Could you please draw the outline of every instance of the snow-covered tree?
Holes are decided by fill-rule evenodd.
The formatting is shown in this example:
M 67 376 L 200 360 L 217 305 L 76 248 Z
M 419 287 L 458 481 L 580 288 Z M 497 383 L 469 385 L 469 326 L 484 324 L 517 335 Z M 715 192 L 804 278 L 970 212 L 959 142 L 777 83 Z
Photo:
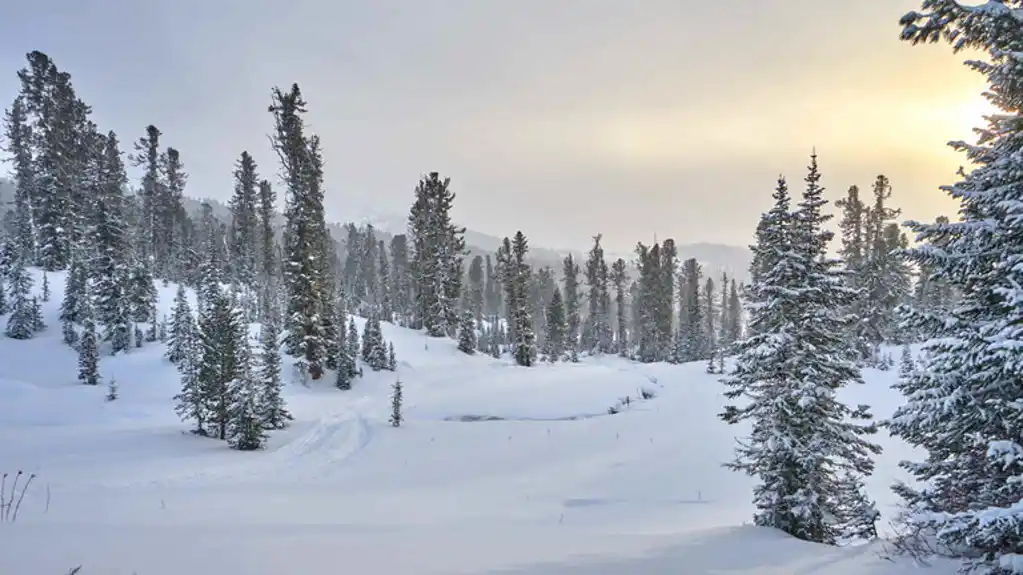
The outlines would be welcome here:
M 170 327 L 165 355 L 168 360 L 176 364 L 183 360 L 189 354 L 193 352 L 196 333 L 195 319 L 186 295 L 184 286 L 179 284 L 176 293 L 170 321 Z
M 543 353 L 548 362 L 556 362 L 561 360 L 565 352 L 567 331 L 565 308 L 560 289 L 556 287 L 547 308 L 547 334 L 544 342 Z
M 29 339 L 33 337 L 36 331 L 37 321 L 36 315 L 37 311 L 31 296 L 33 281 L 29 271 L 26 267 L 24 259 L 19 257 L 15 260 L 8 277 L 9 283 L 8 287 L 9 291 L 11 312 L 6 327 L 6 335 L 13 339 Z
M 285 317 L 286 349 L 290 355 L 302 358 L 313 380 L 319 379 L 323 373 L 326 348 L 329 343 L 324 336 L 322 324 L 323 314 L 329 313 L 333 305 L 323 288 L 326 284 L 327 259 L 325 251 L 327 235 L 323 203 L 323 169 L 318 137 L 306 135 L 303 116 L 306 111 L 306 105 L 298 85 L 294 84 L 287 93 L 275 87 L 271 108 L 276 123 L 271 142 L 281 162 L 281 173 L 287 189 L 286 224 L 284 235 L 285 258 L 283 271 L 288 307 Z
M 932 337 L 924 346 L 921 365 L 900 386 L 908 402 L 896 411 L 889 425 L 892 434 L 927 452 L 923 460 L 903 463 L 917 481 L 896 488 L 906 500 L 906 519 L 912 527 L 931 531 L 940 546 L 965 556 L 964 571 L 987 574 L 1023 573 L 1023 396 L 1019 350 L 1023 337 L 1023 297 L 1023 242 L 1018 229 L 1023 210 L 1023 147 L 1020 106 L 1023 95 L 1023 34 L 1019 2 L 988 2 L 975 6 L 950 0 L 926 0 L 920 10 L 902 17 L 903 39 L 916 43 L 948 40 L 956 50 L 967 49 L 980 53 L 966 64 L 986 77 L 988 88 L 983 94 L 1000 112 L 989 116 L 976 144 L 953 142 L 977 166 L 957 183 L 943 188 L 960 205 L 958 222 L 909 224 L 921 245 L 910 250 L 908 255 L 959 291 L 960 302 L 951 309 L 913 310 L 913 325 Z
M 821 211 L 824 201 L 815 154 L 811 159 L 806 188 L 795 212 L 790 210 L 790 198 L 785 180 L 780 179 L 774 194 L 775 205 L 761 220 L 755 252 L 760 269 L 749 290 L 751 336 L 739 344 L 738 361 L 723 381 L 728 388 L 726 398 L 743 400 L 727 407 L 721 416 L 727 423 L 751 422 L 751 434 L 739 441 L 735 459 L 725 466 L 754 476 L 759 480 L 754 492 L 756 524 L 778 528 L 798 538 L 831 544 L 846 536 L 841 519 L 849 516 L 845 510 L 862 507 L 849 490 L 841 490 L 843 473 L 864 476 L 873 470 L 871 455 L 881 451 L 864 437 L 876 431 L 866 405 L 852 409 L 837 400 L 836 391 L 847 384 L 863 382 L 858 368 L 849 358 L 843 335 L 849 319 L 842 310 L 856 294 L 842 284 L 842 277 L 824 251 L 833 234 L 822 227 L 828 218 Z
M 403 402 L 403 386 L 399 377 L 392 386 L 391 400 L 392 398 L 392 412 L 389 421 L 393 427 L 400 427 L 404 421 L 402 410 Z
M 294 418 L 287 409 L 282 393 L 283 383 L 281 375 L 280 330 L 277 320 L 278 315 L 277 310 L 272 310 L 262 321 L 260 331 L 260 348 L 257 361 L 254 366 L 254 374 L 258 384 L 258 407 L 263 428 L 270 430 L 285 429 Z
M 90 299 L 87 295 L 79 303 L 79 315 L 82 326 L 82 333 L 77 347 L 78 353 L 78 381 L 86 385 L 98 385 L 100 381 L 99 368 L 99 345 L 96 326 L 94 318 L 93 309 Z
M 379 318 L 375 314 L 370 316 L 365 323 L 361 341 L 361 359 L 374 371 L 379 371 L 387 368 L 387 346 L 382 334 Z
M 456 195 L 449 189 L 450 179 L 446 178 L 442 180 L 437 172 L 432 172 L 420 180 L 415 192 L 415 200 L 411 208 L 409 218 L 409 239 L 412 249 L 412 257 L 409 268 L 415 296 L 414 306 L 415 310 L 414 327 L 425 329 L 428 335 L 435 337 L 455 334 L 458 323 L 457 305 L 461 294 L 463 270 L 462 261 L 465 249 L 464 228 L 452 224 L 450 212 Z
M 458 349 L 464 353 L 470 355 L 475 355 L 477 344 L 476 328 L 474 314 L 471 310 L 468 309 L 462 312 L 462 319 L 459 326 L 458 339 Z

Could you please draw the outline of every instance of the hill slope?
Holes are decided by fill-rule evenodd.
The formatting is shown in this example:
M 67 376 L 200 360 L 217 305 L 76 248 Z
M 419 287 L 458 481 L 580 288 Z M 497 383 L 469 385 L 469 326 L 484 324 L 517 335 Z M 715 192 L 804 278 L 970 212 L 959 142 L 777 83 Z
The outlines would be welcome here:
M 839 549 L 797 542 L 772 531 L 742 525 L 750 516 L 750 480 L 720 467 L 730 455 L 736 430 L 719 422 L 720 386 L 697 365 L 639 365 L 611 357 L 578 363 L 519 368 L 505 361 L 460 355 L 452 341 L 428 339 L 417 333 L 385 324 L 385 336 L 394 342 L 406 391 L 406 425 L 396 429 L 387 424 L 392 373 L 369 373 L 347 393 L 323 385 L 288 385 L 286 395 L 296 420 L 291 428 L 274 434 L 265 452 L 231 452 L 223 442 L 191 436 L 171 410 L 179 379 L 157 343 L 123 356 L 102 359 L 103 376 L 119 380 L 122 398 L 107 404 L 103 388 L 86 388 L 75 383 L 75 354 L 60 343 L 57 314 L 63 277 L 53 273 L 54 295 L 44 308 L 50 328 L 37 339 L 21 342 L 0 338 L 0 471 L 36 473 L 15 524 L 0 523 L 0 573 L 57 574 L 82 563 L 82 575 L 276 574 L 401 573 L 635 574 L 680 573 L 892 574 L 916 571 L 911 564 L 881 560 L 876 546 Z M 883 416 L 900 400 L 889 387 L 893 373 L 869 372 L 867 385 L 850 391 L 851 399 L 872 402 Z M 906 448 L 885 438 L 886 451 L 870 486 L 885 512 L 892 501 L 888 488 Z M 161 306 L 168 310 L 175 286 L 160 288 Z M 606 411 L 628 395 L 630 403 L 614 416 Z M 640 389 L 655 392 L 656 398 L 636 401 Z M 930 571 L 944 575 L 955 569 L 944 565 Z

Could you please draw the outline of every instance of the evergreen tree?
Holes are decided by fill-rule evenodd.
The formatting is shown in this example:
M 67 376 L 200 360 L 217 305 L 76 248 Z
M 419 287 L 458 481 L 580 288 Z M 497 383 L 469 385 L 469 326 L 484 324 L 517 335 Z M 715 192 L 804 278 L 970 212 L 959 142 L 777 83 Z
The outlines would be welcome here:
M 236 349 L 240 361 L 235 378 L 229 383 L 227 394 L 229 403 L 227 428 L 225 436 L 231 448 L 246 451 L 262 449 L 265 445 L 267 435 L 264 422 L 266 414 L 262 402 L 264 389 L 251 368 L 247 336 L 238 342 L 240 346 Z
M 179 284 L 176 294 L 170 322 L 171 323 L 165 356 L 171 362 L 177 364 L 185 359 L 187 355 L 193 352 L 196 333 L 196 327 L 190 304 L 187 299 L 184 286 Z
M 706 351 L 706 356 L 708 360 L 708 373 L 714 373 L 714 366 L 719 354 L 718 343 L 716 336 L 717 332 L 717 316 L 720 311 L 714 308 L 715 296 L 715 289 L 713 278 L 708 277 L 704 284 L 704 291 L 702 299 L 705 305 L 704 316 L 705 326 L 704 331 Z
M 72 86 L 70 73 L 60 71 L 50 58 L 41 52 L 33 51 L 27 55 L 28 66 L 19 71 L 26 114 L 29 120 L 33 146 L 32 180 L 29 191 L 31 195 L 31 225 L 35 232 L 40 266 L 49 271 L 65 269 L 70 258 L 72 245 L 78 240 L 82 225 L 80 218 L 85 212 L 84 189 L 89 141 L 94 132 L 89 121 L 90 108 L 78 98 Z
M 392 387 L 392 392 L 391 396 L 392 402 L 392 413 L 389 420 L 393 427 L 400 427 L 404 421 L 402 412 L 403 396 L 403 387 L 400 378 L 395 380 L 395 382 Z
M 6 327 L 6 335 L 13 339 L 31 339 L 36 331 L 36 308 L 30 295 L 32 289 L 33 281 L 29 271 L 25 266 L 24 258 L 19 257 L 14 262 L 9 274 L 10 315 Z
M 350 390 L 356 371 L 356 356 L 351 353 L 351 348 L 348 341 L 350 331 L 346 320 L 348 316 L 345 307 L 344 298 L 339 298 L 338 325 L 340 326 L 336 343 L 337 367 L 335 385 L 338 389 L 345 390 Z
M 0 315 L 5 315 L 9 311 L 8 307 L 6 289 L 3 279 L 3 274 L 0 274 Z M 70 345 L 74 345 L 74 340 L 69 341 L 65 341 Z
M 257 209 L 259 180 L 255 160 L 247 151 L 243 151 L 236 165 L 234 176 L 234 193 L 229 204 L 231 215 L 231 225 L 229 237 L 232 270 L 236 281 L 242 285 L 252 288 L 256 284 L 257 270 L 257 254 L 258 216 Z
M 379 299 L 380 316 L 389 323 L 394 321 L 394 310 L 393 306 L 390 273 L 390 266 L 384 242 L 382 240 L 378 242 L 377 252 L 379 260 L 377 266 L 378 286 L 377 290 Z
M 75 323 L 81 321 L 79 310 L 81 301 L 85 296 L 86 283 L 87 279 L 85 266 L 82 262 L 81 252 L 73 257 L 66 275 L 64 293 L 60 309 L 60 318 L 62 325 L 63 342 L 73 347 L 77 344 L 78 335 L 74 328 Z M 100 278 L 96 278 L 99 284 Z
M 907 381 L 914 373 L 916 366 L 909 343 L 904 343 L 901 349 L 901 353 L 899 371 L 900 381 Z
M 469 267 L 467 276 L 466 307 L 473 315 L 473 317 L 477 324 L 481 324 L 483 320 L 485 292 L 485 283 L 484 260 L 482 256 L 477 255 L 473 259 Z
M 112 353 L 128 350 L 132 320 L 145 321 L 156 301 L 156 293 L 150 277 L 146 284 L 146 270 L 134 270 L 137 275 L 132 275 L 131 262 L 132 257 L 125 217 L 123 188 L 128 184 L 116 134 L 111 133 L 98 138 L 102 148 L 96 159 L 99 177 L 93 199 L 94 205 L 90 220 L 91 258 L 86 262 L 84 257 L 74 257 L 65 291 L 65 301 L 69 313 L 74 309 L 73 300 L 79 297 L 87 275 L 93 278 L 93 292 L 95 296 L 95 318 L 104 328 L 104 339 L 110 342 Z
M 115 401 L 119 398 L 119 387 L 116 381 L 116 378 L 111 377 L 108 381 L 107 392 L 105 397 L 106 401 L 110 402 Z
M 945 191 L 960 204 L 960 222 L 928 223 L 910 222 L 920 246 L 909 251 L 910 258 L 960 291 L 958 304 L 947 310 L 913 310 L 910 324 L 929 336 L 920 367 L 900 384 L 908 402 L 896 411 L 889 425 L 893 435 L 926 452 L 925 459 L 902 464 L 916 478 L 915 485 L 898 485 L 897 492 L 906 499 L 906 519 L 913 528 L 935 533 L 938 545 L 964 555 L 964 570 L 973 573 L 1020 573 L 1023 476 L 1023 423 L 1019 360 L 1021 304 L 1018 294 L 1023 254 L 1018 231 L 1023 202 L 1019 196 L 1023 157 L 1020 153 L 1019 90 L 1023 76 L 1019 63 L 1023 30 L 1019 26 L 1017 2 L 993 2 L 975 7 L 948 0 L 928 0 L 920 10 L 902 17 L 903 39 L 916 43 L 948 40 L 956 51 L 968 47 L 982 54 L 966 64 L 986 77 L 988 88 L 983 95 L 1002 112 L 989 117 L 977 143 L 953 142 L 953 147 L 965 152 L 976 168 Z
M 277 246 L 275 234 L 275 223 L 276 213 L 275 209 L 276 195 L 269 181 L 261 180 L 259 187 L 258 222 L 259 248 L 258 252 L 259 272 L 259 283 L 262 287 L 260 296 L 261 300 L 261 308 L 265 314 L 267 309 L 276 308 L 276 298 L 277 260 L 276 256 Z
M 601 243 L 602 236 L 598 234 L 594 239 L 594 245 L 591 249 L 586 263 L 585 276 L 588 289 L 587 296 L 588 313 L 583 331 L 583 342 L 582 347 L 592 353 L 613 353 L 613 335 L 610 319 L 610 292 L 608 288 L 609 273 Z
M 348 333 L 346 340 L 348 347 L 348 355 L 351 359 L 350 366 L 350 377 L 353 378 L 360 374 L 360 371 L 357 364 L 357 359 L 359 358 L 361 349 L 359 332 L 355 322 L 354 317 L 349 318 Z
M 565 352 L 567 328 L 565 309 L 560 289 L 556 287 L 551 300 L 547 307 L 547 336 L 544 343 L 543 353 L 549 362 L 556 362 L 561 360 Z
M 317 381 L 322 375 L 327 342 L 322 332 L 321 314 L 332 308 L 333 302 L 326 300 L 323 288 L 326 281 L 326 229 L 323 204 L 323 176 L 318 137 L 306 135 L 303 117 L 307 106 L 296 83 L 287 93 L 277 88 L 273 89 L 271 111 L 274 116 L 276 127 L 271 142 L 281 161 L 283 178 L 287 190 L 284 277 L 288 306 L 285 325 L 286 347 L 289 354 L 303 359 L 312 379 Z
M 41 300 L 44 302 L 48 302 L 50 298 L 50 290 L 48 280 L 48 274 L 44 271 L 43 273 L 41 291 Z
M 477 341 L 475 322 L 473 311 L 466 309 L 462 314 L 462 320 L 459 326 L 458 343 L 458 349 L 464 353 L 470 355 L 474 355 L 476 351 Z
M 862 477 L 874 468 L 870 455 L 881 451 L 862 436 L 877 431 L 874 425 L 861 422 L 870 418 L 866 405 L 853 410 L 836 400 L 836 391 L 847 384 L 863 382 L 858 369 L 846 354 L 843 330 L 850 319 L 839 310 L 850 303 L 856 293 L 843 285 L 840 273 L 824 253 L 832 234 L 822 228 L 828 217 L 822 214 L 823 199 L 816 159 L 813 155 L 802 200 L 795 212 L 789 211 L 790 199 L 784 179 L 780 179 L 774 195 L 775 205 L 761 220 L 755 252 L 761 269 L 749 290 L 752 335 L 740 344 L 736 365 L 724 380 L 729 400 L 743 398 L 742 405 L 728 405 L 721 416 L 727 423 L 752 422 L 751 436 L 739 441 L 735 460 L 725 466 L 759 478 L 754 494 L 756 525 L 775 527 L 803 540 L 834 544 L 848 534 L 839 519 L 850 516 L 847 510 L 862 507 L 863 502 L 853 497 L 839 473 Z
M 415 312 L 414 327 L 425 329 L 431 337 L 454 335 L 458 322 L 457 305 L 461 293 L 462 273 L 462 257 L 465 251 L 464 229 L 451 224 L 450 212 L 455 196 L 449 189 L 450 179 L 441 180 L 437 172 L 433 172 L 421 179 L 415 191 L 416 197 L 409 216 L 409 237 L 412 247 L 410 270 L 415 296 Z
M 15 187 L 14 228 L 11 233 L 13 252 L 31 262 L 36 261 L 35 244 L 35 233 L 33 228 L 32 213 L 33 200 L 38 201 L 35 189 L 36 177 L 36 167 L 34 162 L 32 145 L 35 136 L 30 124 L 24 95 L 19 95 L 4 116 L 4 133 L 6 144 L 4 150 L 10 154 L 13 165 L 13 176 Z
M 395 351 L 393 344 L 393 342 L 388 342 L 388 350 L 387 369 L 390 371 L 397 371 L 397 363 Z
M 90 299 L 87 295 L 81 299 L 79 313 L 83 329 L 80 341 L 78 345 L 78 380 L 85 385 L 98 385 L 100 380 L 98 369 L 99 361 L 99 352 L 96 325 L 93 316 L 93 311 Z
M 387 368 L 387 347 L 382 334 L 379 318 L 375 315 L 371 315 L 366 321 L 362 337 L 361 358 L 374 371 L 379 371 Z
M 629 344 L 626 299 L 626 284 L 628 277 L 626 271 L 626 264 L 623 258 L 619 258 L 612 264 L 610 280 L 615 289 L 616 323 L 616 343 L 618 354 L 624 357 L 628 356 L 629 350 Z
M 707 357 L 708 342 L 705 332 L 706 318 L 706 308 L 700 297 L 702 276 L 702 267 L 694 257 L 683 262 L 682 280 L 680 286 L 680 302 L 679 329 L 674 360 L 678 362 L 698 361 Z M 765 263 L 763 271 L 768 269 Z M 755 252 L 754 259 L 758 260 Z
M 409 268 L 409 258 L 407 240 L 405 234 L 399 234 L 392 237 L 389 250 L 391 259 L 390 274 L 391 287 L 390 292 L 392 308 L 396 314 L 399 325 L 405 327 L 409 325 L 412 314 L 412 285 Z
M 580 306 L 580 282 L 579 278 L 581 270 L 571 254 L 563 260 L 563 292 L 566 314 L 566 349 L 574 356 L 578 349 L 581 325 Z
M 513 347 L 512 354 L 517 364 L 521 366 L 532 366 L 536 360 L 535 338 L 527 299 L 530 274 L 530 267 L 524 262 L 528 249 L 528 243 L 523 233 L 519 230 L 511 241 L 505 238 L 505 245 L 510 247 L 510 251 L 502 265 L 505 270 L 505 278 L 503 282 L 507 293 L 506 302 L 509 308 L 510 324 L 512 328 Z
M 156 226 L 155 212 L 158 199 L 162 194 L 163 185 L 160 146 L 160 138 L 162 134 L 156 126 L 150 124 L 146 129 L 146 135 L 138 139 L 134 145 L 135 153 L 130 158 L 132 165 L 143 169 L 143 176 L 139 191 L 140 201 L 138 220 L 139 233 L 136 239 L 135 249 L 139 257 L 146 258 L 154 253 L 154 247 L 158 240 Z

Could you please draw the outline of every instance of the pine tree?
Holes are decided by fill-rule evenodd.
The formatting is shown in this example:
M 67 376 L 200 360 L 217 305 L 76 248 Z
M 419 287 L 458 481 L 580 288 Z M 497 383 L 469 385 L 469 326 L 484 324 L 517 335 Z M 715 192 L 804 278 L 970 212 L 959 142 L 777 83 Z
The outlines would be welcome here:
M 362 341 L 361 356 L 364 362 L 374 371 L 379 371 L 387 368 L 387 348 L 383 338 L 379 318 L 372 314 L 366 321 L 362 337 Z
M 247 151 L 243 151 L 236 165 L 234 176 L 234 193 L 228 205 L 231 213 L 230 244 L 231 262 L 235 280 L 242 285 L 251 288 L 255 285 L 257 274 L 257 241 L 258 229 L 257 200 L 259 181 L 255 160 Z
M 379 303 L 380 313 L 382 320 L 389 323 L 394 321 L 394 312 L 392 296 L 389 261 L 384 242 L 382 240 L 378 242 L 377 252 L 378 254 L 378 262 L 377 267 Z
M 392 237 L 389 250 L 391 259 L 389 268 L 391 285 L 390 294 L 392 307 L 397 317 L 397 322 L 405 328 L 409 325 L 412 312 L 412 283 L 409 273 L 409 258 L 407 240 L 405 234 L 399 234 Z
M 1017 229 L 1023 205 L 1020 195 L 1021 151 L 1019 108 L 1021 30 L 1017 2 L 992 2 L 975 7 L 948 0 L 931 0 L 902 18 L 903 39 L 916 43 L 948 40 L 956 51 L 966 47 L 981 53 L 966 64 L 986 77 L 988 88 L 983 94 L 1000 112 L 989 117 L 977 143 L 953 142 L 952 146 L 965 153 L 976 167 L 956 184 L 942 188 L 961 205 L 959 222 L 909 224 L 921 245 L 908 252 L 912 260 L 962 293 L 954 308 L 942 310 L 913 310 L 909 323 L 931 338 L 925 343 L 921 365 L 900 386 L 908 402 L 896 411 L 889 425 L 892 434 L 927 453 L 923 460 L 902 463 L 915 478 L 914 485 L 898 485 L 896 491 L 906 499 L 906 519 L 910 526 L 936 535 L 937 545 L 963 554 L 965 572 L 989 574 L 1020 573 L 1023 484 L 1023 436 L 1023 389 L 1019 384 L 1020 317 L 1023 306 L 1018 298 L 1022 250 Z
M 350 390 L 352 386 L 352 381 L 355 375 L 356 363 L 356 357 L 352 355 L 348 340 L 349 336 L 349 330 L 346 324 L 347 313 L 344 307 L 344 298 L 340 298 L 339 304 L 338 323 L 340 327 L 336 344 L 337 367 L 335 385 L 338 389 L 345 390 Z
M 276 254 L 277 244 L 275 236 L 275 223 L 276 213 L 275 209 L 276 195 L 269 181 L 263 180 L 259 184 L 258 225 L 258 240 L 259 284 L 262 288 L 260 295 L 261 303 L 260 307 L 265 312 L 272 307 L 276 309 L 277 273 L 277 263 Z
M 83 330 L 78 346 L 78 380 L 85 385 L 98 385 L 100 380 L 98 369 L 99 361 L 99 354 L 97 332 L 90 299 L 87 294 L 80 302 L 79 314 Z
M 44 302 L 48 302 L 50 298 L 50 290 L 48 280 L 48 275 L 44 270 L 43 275 L 43 279 L 41 289 L 41 300 Z
M 476 351 L 477 341 L 475 321 L 473 312 L 468 309 L 462 312 L 462 320 L 459 326 L 458 341 L 458 350 L 468 355 L 474 355 Z
M 78 335 L 74 328 L 75 323 L 81 321 L 79 315 L 80 301 L 84 298 L 87 278 L 85 269 L 80 252 L 72 260 L 65 278 L 65 288 L 60 310 L 60 318 L 62 325 L 63 342 L 73 347 L 77 344 Z
M 563 292 L 566 314 L 566 348 L 573 357 L 578 350 L 581 324 L 580 307 L 579 277 L 581 270 L 571 254 L 563 260 Z
M 694 257 L 685 261 L 682 266 L 682 279 L 680 287 L 680 298 L 679 331 L 676 344 L 675 361 L 679 362 L 698 361 L 707 357 L 708 341 L 705 331 L 706 319 L 706 306 L 701 297 L 702 267 Z M 755 252 L 754 259 L 758 257 Z
M 274 115 L 275 125 L 272 144 L 281 161 L 283 179 L 287 189 L 284 278 L 288 304 L 285 326 L 287 352 L 293 356 L 302 358 L 313 380 L 320 379 L 324 370 L 323 362 L 328 341 L 323 337 L 321 320 L 322 314 L 331 309 L 333 302 L 326 300 L 323 288 L 326 281 L 326 225 L 324 217 L 322 160 L 319 149 L 319 139 L 315 136 L 306 136 L 303 116 L 307 106 L 296 83 L 287 93 L 275 87 L 270 112 Z
M 30 296 L 33 283 L 29 270 L 25 266 L 24 258 L 19 257 L 14 262 L 8 278 L 9 284 L 10 306 L 11 310 L 6 327 L 6 335 L 13 339 L 31 339 L 36 332 L 36 312 L 33 300 Z
M 543 353 L 549 362 L 556 362 L 561 360 L 565 352 L 566 343 L 565 342 L 567 329 L 564 304 L 560 290 L 556 286 L 551 300 L 547 307 L 547 336 L 544 343 Z
M 12 235 L 13 253 L 32 262 L 36 261 L 35 236 L 32 218 L 33 200 L 38 201 L 36 189 L 36 168 L 33 156 L 32 144 L 35 135 L 30 124 L 25 95 L 19 95 L 5 115 L 4 121 L 6 146 L 4 150 L 10 154 L 13 165 L 13 176 L 15 187 L 15 223 Z
M 425 329 L 430 337 L 454 335 L 458 324 L 457 304 L 461 295 L 462 271 L 462 257 L 465 251 L 464 229 L 451 224 L 450 211 L 456 195 L 449 190 L 450 179 L 440 179 L 438 172 L 432 172 L 420 180 L 415 192 L 416 198 L 409 215 L 409 238 L 412 248 L 410 271 L 413 284 L 415 316 L 413 327 Z
M 522 232 L 518 231 L 510 242 L 505 238 L 506 245 L 510 245 L 510 253 L 503 265 L 506 269 L 504 282 L 507 293 L 506 301 L 509 308 L 512 329 L 513 347 L 512 353 L 518 365 L 528 367 L 533 365 L 536 359 L 535 338 L 527 299 L 530 269 L 525 259 L 529 249 L 527 240 Z
M 610 319 L 610 292 L 608 288 L 609 273 L 601 243 L 602 236 L 598 234 L 594 238 L 594 245 L 591 249 L 586 263 L 585 276 L 588 289 L 587 296 L 588 313 L 582 335 L 583 339 L 582 348 L 587 350 L 591 353 L 613 353 L 613 335 Z
M 248 365 L 242 365 L 235 379 L 230 382 L 228 394 L 230 402 L 226 438 L 231 448 L 244 451 L 258 450 L 265 446 L 267 435 L 264 424 L 265 410 L 261 402 L 264 390 Z M 240 357 L 247 361 L 249 355 L 242 350 Z
M 907 381 L 913 374 L 916 368 L 911 349 L 909 343 L 902 344 L 899 371 L 900 381 Z
M 170 331 L 165 356 L 169 361 L 176 364 L 184 360 L 187 355 L 193 351 L 196 332 L 196 327 L 190 304 L 187 299 L 184 286 L 179 284 L 175 297 L 173 310 L 172 310 Z
M 393 344 L 393 342 L 388 342 L 388 350 L 387 369 L 390 371 L 397 371 L 397 363 L 395 351 Z
M 350 360 L 349 366 L 350 370 L 349 374 L 350 378 L 354 378 L 360 373 L 357 363 L 360 353 L 360 338 L 357 326 L 353 317 L 349 318 L 348 333 L 346 340 L 348 347 L 348 356 Z
M 107 393 L 105 397 L 106 401 L 110 402 L 115 401 L 120 397 L 119 392 L 119 387 L 115 378 L 112 377 L 108 380 Z
M 184 421 L 192 421 L 196 424 L 193 433 L 204 436 L 209 435 L 206 425 L 210 415 L 210 398 L 207 394 L 199 373 L 205 351 L 196 325 L 194 336 L 188 343 L 186 352 L 182 354 L 181 360 L 177 364 L 178 371 L 181 377 L 181 390 L 174 398 L 176 402 L 175 413 Z
M 619 258 L 612 264 L 610 280 L 615 289 L 616 323 L 616 345 L 618 354 L 624 357 L 628 356 L 629 348 L 628 328 L 626 302 L 626 284 L 628 277 L 626 271 L 626 264 L 623 258 Z
M 400 427 L 404 421 L 402 412 L 403 396 L 403 387 L 400 378 L 395 380 L 395 382 L 392 387 L 392 392 L 391 396 L 392 402 L 392 413 L 389 421 L 393 427 Z
M 477 324 L 482 324 L 484 311 L 485 289 L 485 281 L 484 260 L 482 256 L 477 255 L 473 259 L 471 263 L 467 274 L 466 307 L 472 314 Z
M 780 178 L 774 195 L 775 207 L 761 218 L 755 252 L 760 269 L 749 291 L 752 335 L 741 343 L 736 364 L 725 379 L 727 399 L 743 399 L 743 405 L 728 405 L 721 416 L 727 423 L 752 422 L 751 436 L 739 441 L 735 460 L 725 466 L 759 478 L 754 494 L 756 525 L 775 527 L 801 539 L 832 544 L 848 534 L 832 519 L 849 516 L 843 511 L 861 507 L 863 503 L 841 487 L 845 484 L 837 474 L 847 472 L 860 478 L 874 468 L 870 455 L 881 451 L 862 436 L 875 432 L 875 425 L 861 422 L 870 418 L 866 405 L 851 410 L 834 397 L 839 387 L 862 381 L 858 368 L 848 358 L 842 332 L 850 319 L 839 311 L 851 302 L 856 293 L 844 286 L 835 261 L 826 258 L 825 251 L 832 234 L 824 229 L 823 201 L 816 159 L 813 155 L 802 200 L 795 212 L 789 211 L 790 200 L 785 180 Z
M 7 301 L 6 287 L 5 287 L 3 279 L 3 274 L 0 274 L 0 315 L 4 315 L 9 312 L 9 307 Z M 68 345 L 73 345 L 75 341 L 67 341 Z

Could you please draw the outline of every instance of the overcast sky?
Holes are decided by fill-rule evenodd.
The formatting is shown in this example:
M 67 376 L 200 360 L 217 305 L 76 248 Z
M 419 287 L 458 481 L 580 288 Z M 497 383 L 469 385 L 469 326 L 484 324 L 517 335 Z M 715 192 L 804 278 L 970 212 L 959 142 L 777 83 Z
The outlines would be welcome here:
M 854 183 L 866 188 L 879 172 L 892 178 L 895 200 L 911 217 L 930 218 L 955 209 L 936 186 L 951 182 L 962 159 L 943 142 L 965 137 L 983 110 L 979 81 L 945 45 L 912 46 L 899 41 L 898 17 L 920 4 L 913 0 L 733 0 L 725 2 L 685 0 L 146 0 L 0 0 L 0 100 L 13 99 L 24 52 L 41 49 L 68 72 L 102 128 L 116 130 L 127 147 L 151 122 L 163 130 L 165 143 L 180 150 L 190 176 L 188 195 L 225 199 L 230 195 L 232 165 L 241 150 L 251 150 L 268 176 L 277 170 L 266 136 L 272 122 L 267 110 L 271 86 L 299 82 L 309 103 L 309 123 L 325 145 L 328 218 L 341 221 L 367 205 L 381 212 L 405 213 L 420 173 L 436 170 L 452 178 L 458 220 L 472 229 L 501 236 L 521 228 L 536 245 L 582 248 L 599 231 L 613 250 L 631 250 L 636 241 L 673 236 L 683 242 L 747 243 L 780 171 L 797 187 L 815 145 L 832 200 Z

